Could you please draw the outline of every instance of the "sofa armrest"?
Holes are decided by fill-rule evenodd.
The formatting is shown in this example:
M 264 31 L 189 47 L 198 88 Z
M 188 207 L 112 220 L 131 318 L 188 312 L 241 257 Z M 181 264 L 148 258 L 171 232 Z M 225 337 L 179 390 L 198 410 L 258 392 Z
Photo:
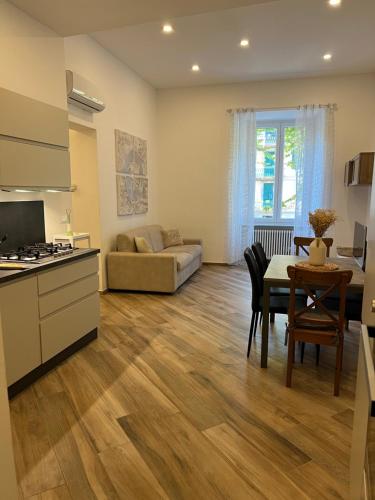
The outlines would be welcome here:
M 177 261 L 176 256 L 170 254 L 154 253 L 118 252 L 110 252 L 107 257 L 108 285 L 110 289 L 148 291 L 173 292 L 177 289 Z
M 184 245 L 203 245 L 203 243 L 202 239 L 192 238 L 183 238 Z

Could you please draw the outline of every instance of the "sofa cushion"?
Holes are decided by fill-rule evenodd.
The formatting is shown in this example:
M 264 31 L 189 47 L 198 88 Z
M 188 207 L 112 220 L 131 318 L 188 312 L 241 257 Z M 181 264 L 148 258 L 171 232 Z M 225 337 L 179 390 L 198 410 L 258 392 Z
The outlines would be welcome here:
M 153 253 L 153 251 L 152 247 L 147 240 L 143 237 L 136 236 L 134 239 L 135 239 L 135 243 L 136 247 L 138 253 Z
M 177 271 L 181 271 L 187 267 L 194 259 L 194 257 L 189 253 L 184 252 L 181 252 L 174 254 L 177 260 Z
M 149 235 L 149 238 L 151 241 L 154 252 L 158 252 L 162 251 L 165 247 L 163 243 L 162 233 L 162 229 L 161 226 L 155 225 L 149 225 L 151 226 L 147 226 Z
M 178 229 L 170 229 L 172 230 L 162 231 L 163 242 L 164 244 L 164 248 L 167 248 L 172 246 L 176 246 L 183 245 L 184 242 Z
M 183 253 L 187 253 L 191 255 L 193 259 L 200 256 L 202 253 L 202 249 L 201 245 L 180 245 L 178 246 L 172 246 L 164 249 L 162 252 L 174 254 Z
M 157 252 L 161 251 L 164 247 L 162 242 L 162 238 L 161 233 L 162 229 L 161 226 L 155 225 L 151 225 L 133 229 L 121 234 L 117 235 L 117 251 L 124 252 L 137 252 L 134 239 L 137 235 L 137 237 L 144 237 L 152 247 L 153 251 Z

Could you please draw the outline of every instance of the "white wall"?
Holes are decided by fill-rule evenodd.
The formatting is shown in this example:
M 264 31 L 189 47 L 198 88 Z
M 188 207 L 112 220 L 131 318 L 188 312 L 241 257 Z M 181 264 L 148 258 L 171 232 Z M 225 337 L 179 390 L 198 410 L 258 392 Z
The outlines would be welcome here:
M 115 239 L 117 234 L 130 228 L 158 221 L 158 196 L 156 184 L 156 148 L 155 144 L 156 126 L 156 91 L 122 63 L 111 55 L 96 42 L 87 35 L 70 37 L 65 39 L 65 49 L 66 67 L 78 73 L 96 85 L 100 91 L 106 103 L 106 110 L 101 113 L 92 115 L 73 107 L 69 108 L 71 121 L 95 128 L 97 132 L 97 152 L 99 175 L 100 209 L 102 241 L 101 249 L 103 259 L 110 250 L 115 248 Z M 122 217 L 117 216 L 115 167 L 115 155 L 114 132 L 116 128 L 148 140 L 149 208 L 148 214 L 138 216 Z
M 334 188 L 333 204 L 340 218 L 335 231 L 335 244 L 351 246 L 354 220 L 366 222 L 370 189 L 366 187 L 345 188 L 343 182 L 345 162 L 361 151 L 375 151 L 375 74 L 340 77 L 300 79 L 178 89 L 157 91 L 158 157 L 158 192 L 160 203 L 160 220 L 167 227 L 179 227 L 187 237 L 196 236 L 204 238 L 205 260 L 213 262 L 226 262 L 227 210 L 227 172 L 229 143 L 229 119 L 225 109 L 236 107 L 270 108 L 318 103 L 337 103 L 335 142 Z
M 72 226 L 76 232 L 88 232 L 90 235 L 90 247 L 101 248 L 101 230 L 98 175 L 97 148 L 97 133 L 94 129 L 70 123 L 69 135 L 70 153 L 71 176 L 73 184 L 78 186 L 77 190 L 72 193 Z M 103 271 L 101 265 L 99 270 L 100 280 L 100 289 L 103 289 Z M 87 245 L 87 242 L 81 242 L 83 247 Z
M 0 87 L 2 87 L 61 108 L 66 109 L 65 68 L 63 39 L 47 28 L 5 1 L 0 0 L 0 59 L 1 63 L 0 80 Z M 53 233 L 60 232 L 63 227 L 60 222 L 66 208 L 70 206 L 70 195 L 65 193 L 25 194 L 0 192 L 0 201 L 39 200 L 45 200 L 46 237 L 50 240 Z
M 155 91 L 131 70 L 111 55 L 89 36 L 79 36 L 63 39 L 7 2 L 0 0 L 0 33 L 1 37 L 0 52 L 2 67 L 0 74 L 0 86 L 59 107 L 66 109 L 65 68 L 73 69 L 97 85 L 106 101 L 107 108 L 103 113 L 95 115 L 89 114 L 71 107 L 69 111 L 71 120 L 97 130 L 97 148 L 102 236 L 101 247 L 103 261 L 107 252 L 114 248 L 115 238 L 118 233 L 132 227 L 158 221 L 157 211 L 155 133 L 156 103 Z M 148 140 L 149 194 L 149 213 L 143 216 L 117 217 L 114 154 L 114 128 L 123 130 Z M 53 234 L 61 232 L 64 228 L 61 222 L 66 208 L 71 207 L 71 195 L 64 193 L 42 193 L 30 194 L 4 193 L 0 192 L 0 201 L 35 200 L 45 200 L 46 233 L 47 239 L 51 239 Z

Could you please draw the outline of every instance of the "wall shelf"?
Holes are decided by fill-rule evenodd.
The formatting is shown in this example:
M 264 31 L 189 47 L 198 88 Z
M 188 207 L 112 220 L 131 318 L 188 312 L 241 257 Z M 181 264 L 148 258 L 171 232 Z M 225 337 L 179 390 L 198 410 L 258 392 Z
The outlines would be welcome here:
M 372 183 L 373 172 L 375 153 L 373 152 L 362 152 L 357 155 L 351 160 L 346 163 L 345 168 L 345 177 L 344 182 L 346 187 L 365 185 L 371 185 Z

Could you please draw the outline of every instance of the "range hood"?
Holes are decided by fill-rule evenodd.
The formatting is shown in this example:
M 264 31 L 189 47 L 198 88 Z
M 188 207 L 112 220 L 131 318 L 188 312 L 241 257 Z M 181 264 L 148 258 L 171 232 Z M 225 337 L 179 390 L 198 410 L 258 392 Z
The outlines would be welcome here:
M 72 191 L 70 169 L 68 123 L 68 115 L 67 111 L 13 92 L 0 88 L 0 190 L 7 191 L 32 192 L 38 191 L 67 192 Z

